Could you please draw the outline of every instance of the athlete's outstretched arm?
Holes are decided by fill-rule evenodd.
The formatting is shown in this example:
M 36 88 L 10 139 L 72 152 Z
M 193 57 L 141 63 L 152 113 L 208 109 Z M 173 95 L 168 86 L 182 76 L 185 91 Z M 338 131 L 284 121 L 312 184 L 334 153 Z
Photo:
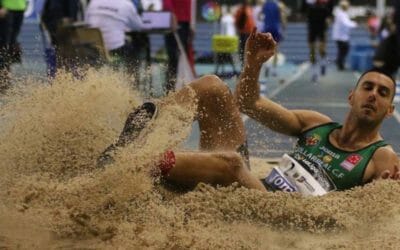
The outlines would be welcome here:
M 363 179 L 365 180 L 363 181 L 368 183 L 369 179 L 387 179 L 400 180 L 400 162 L 398 157 L 392 147 L 388 146 L 377 149 L 372 158 L 372 164 L 369 165 L 365 171 Z
M 289 135 L 297 135 L 306 129 L 319 124 L 331 121 L 328 117 L 317 112 L 306 110 L 290 110 L 266 98 L 260 97 L 260 90 L 258 81 L 261 68 L 264 63 L 276 53 L 276 44 L 270 33 L 257 33 L 255 28 L 246 42 L 245 51 L 245 63 L 236 88 L 235 97 L 241 111 L 266 126 L 275 131 Z

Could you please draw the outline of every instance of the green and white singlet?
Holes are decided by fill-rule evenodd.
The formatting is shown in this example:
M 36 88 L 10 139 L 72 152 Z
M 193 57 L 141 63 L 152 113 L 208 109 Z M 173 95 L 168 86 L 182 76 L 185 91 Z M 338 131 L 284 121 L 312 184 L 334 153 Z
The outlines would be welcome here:
M 287 191 L 298 191 L 310 195 L 321 195 L 334 190 L 345 190 L 363 184 L 363 176 L 366 168 L 375 151 L 380 147 L 387 146 L 386 142 L 382 140 L 371 144 L 359 150 L 353 151 L 346 151 L 338 148 L 332 145 L 329 140 L 329 136 L 333 130 L 343 127 L 337 123 L 326 123 L 310 129 L 302 133 L 298 138 L 297 144 L 293 152 L 289 155 L 285 155 L 283 161 L 278 168 L 274 168 L 270 175 L 265 178 L 264 182 L 273 189 Z

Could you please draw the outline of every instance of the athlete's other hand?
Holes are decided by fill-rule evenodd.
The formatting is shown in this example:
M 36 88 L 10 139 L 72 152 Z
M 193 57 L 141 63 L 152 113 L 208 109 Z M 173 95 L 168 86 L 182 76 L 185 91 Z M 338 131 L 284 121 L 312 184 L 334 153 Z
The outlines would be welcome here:
M 396 165 L 394 166 L 394 170 L 393 172 L 389 170 L 386 170 L 381 173 L 380 176 L 381 179 L 385 179 L 400 180 L 400 170 L 398 166 Z
M 246 42 L 245 49 L 245 66 L 250 67 L 260 66 L 275 54 L 276 50 L 276 43 L 270 33 L 259 33 L 256 28 L 254 28 Z

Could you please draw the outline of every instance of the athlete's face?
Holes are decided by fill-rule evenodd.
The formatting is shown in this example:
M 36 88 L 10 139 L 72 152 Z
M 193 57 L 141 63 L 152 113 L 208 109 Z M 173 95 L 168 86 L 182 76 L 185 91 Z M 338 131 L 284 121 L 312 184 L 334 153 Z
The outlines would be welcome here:
M 349 94 L 349 100 L 352 110 L 352 114 L 364 121 L 369 123 L 373 122 L 380 123 L 384 118 L 392 115 L 394 110 L 394 106 L 392 103 L 393 96 L 395 92 L 395 87 L 391 79 L 387 76 L 378 72 L 369 72 L 362 77 L 354 90 Z

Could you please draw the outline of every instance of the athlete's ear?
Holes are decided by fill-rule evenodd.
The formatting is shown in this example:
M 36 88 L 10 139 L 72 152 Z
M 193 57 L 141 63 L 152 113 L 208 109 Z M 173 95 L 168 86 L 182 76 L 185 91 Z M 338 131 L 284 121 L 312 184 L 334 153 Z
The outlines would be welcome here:
M 392 104 L 388 109 L 388 110 L 385 116 L 387 118 L 391 117 L 393 115 L 395 108 L 396 107 Z
M 354 89 L 350 91 L 348 97 L 348 103 L 351 105 L 349 106 L 353 106 L 354 93 Z

